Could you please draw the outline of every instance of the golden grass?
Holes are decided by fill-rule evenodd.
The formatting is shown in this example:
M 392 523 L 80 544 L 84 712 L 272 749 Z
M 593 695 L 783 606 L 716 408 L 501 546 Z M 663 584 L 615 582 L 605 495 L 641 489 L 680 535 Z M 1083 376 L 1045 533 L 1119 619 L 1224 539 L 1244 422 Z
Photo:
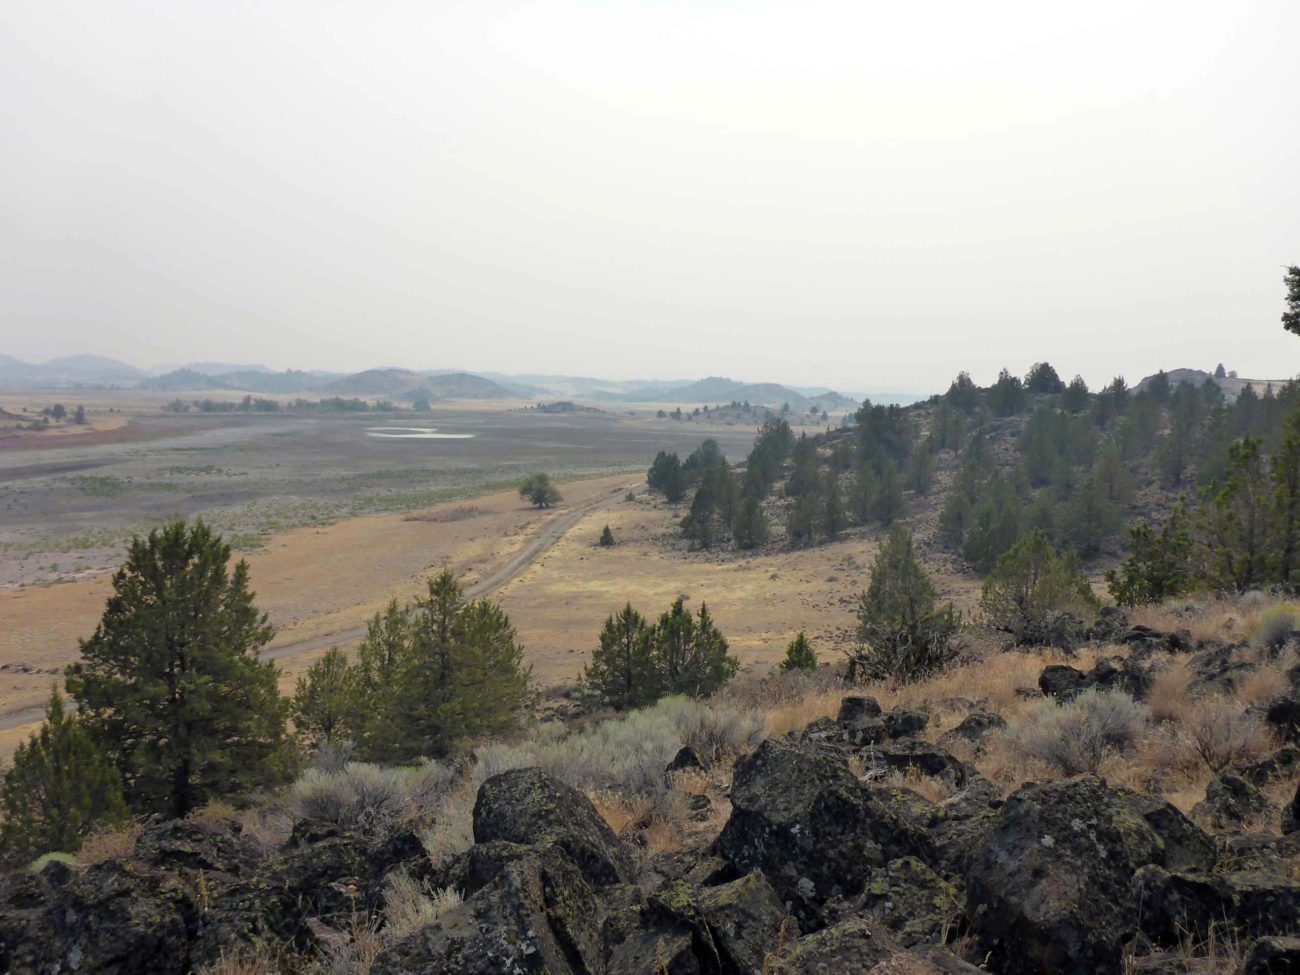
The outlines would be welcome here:
M 1174 658 L 1155 673 L 1147 700 L 1153 719 L 1158 722 L 1170 721 L 1177 722 L 1185 718 L 1192 706 L 1189 689 L 1195 675 L 1186 658 Z
M 202 823 L 212 823 L 235 822 L 240 821 L 240 812 L 232 805 L 220 799 L 214 799 L 202 806 L 190 811 L 186 817 L 190 821 Z
M 98 830 L 88 836 L 77 856 L 78 862 L 88 867 L 115 858 L 127 857 L 133 854 L 136 842 L 143 828 L 140 823 L 133 823 L 116 830 Z

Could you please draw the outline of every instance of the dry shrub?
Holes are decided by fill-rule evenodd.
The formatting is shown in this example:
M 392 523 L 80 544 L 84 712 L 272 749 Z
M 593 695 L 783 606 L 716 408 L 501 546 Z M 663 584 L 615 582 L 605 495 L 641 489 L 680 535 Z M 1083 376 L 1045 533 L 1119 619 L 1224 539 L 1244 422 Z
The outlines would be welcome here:
M 442 523 L 459 521 L 481 516 L 484 512 L 478 505 L 464 505 L 444 510 L 430 510 L 408 513 L 402 520 L 409 521 Z
M 1251 642 L 1255 645 L 1274 653 L 1283 648 L 1291 640 L 1300 619 L 1300 615 L 1294 607 L 1286 604 L 1278 604 L 1260 613 L 1251 631 Z
M 1147 708 L 1122 692 L 1089 689 L 1067 703 L 1061 704 L 1049 701 L 1038 702 L 1023 721 L 1008 729 L 1007 736 L 1024 755 L 1042 762 L 1064 775 L 1098 772 L 1103 761 L 1109 755 L 1127 753 L 1138 739 L 1149 716 Z
M 641 834 L 647 849 L 651 854 L 657 854 L 680 851 L 683 846 L 682 838 L 677 828 L 669 821 L 656 817 L 646 827 Z
M 454 888 L 446 887 L 431 891 L 421 882 L 413 878 L 405 868 L 392 872 L 385 880 L 383 892 L 385 925 L 382 932 L 387 940 L 401 939 L 433 922 L 443 913 L 461 903 L 461 896 Z
M 237 817 L 240 827 L 241 835 L 251 838 L 265 850 L 273 850 L 283 845 L 291 837 L 294 820 L 292 816 L 277 804 L 246 809 L 238 812 Z
M 282 970 L 276 961 L 263 956 L 243 954 L 227 958 L 223 951 L 218 962 L 199 968 L 199 975 L 277 975 Z
M 240 821 L 240 813 L 234 806 L 222 800 L 214 799 L 202 806 L 192 810 L 185 817 L 192 822 L 212 824 Z
M 348 932 L 342 933 L 325 930 L 319 932 L 317 965 L 321 975 L 370 975 L 376 960 L 388 942 L 379 924 L 380 919 L 353 912 Z
M 95 830 L 86 839 L 77 855 L 78 862 L 86 866 L 97 864 L 111 859 L 128 857 L 133 854 L 136 842 L 143 828 L 137 821 L 117 830 Z
M 433 866 L 439 867 L 452 857 L 468 850 L 473 844 L 473 830 L 472 815 L 477 793 L 478 782 L 471 776 L 455 785 L 445 793 L 433 816 L 433 823 L 419 834 L 421 842 Z
M 1215 774 L 1230 765 L 1262 754 L 1269 744 L 1269 736 L 1258 717 L 1247 712 L 1240 703 L 1223 695 L 1206 695 L 1196 700 L 1180 723 L 1178 731 L 1180 739 Z
M 941 803 L 955 794 L 955 789 L 951 784 L 940 779 L 922 774 L 919 769 L 910 766 L 905 772 L 892 774 L 881 783 L 884 787 L 904 787 L 935 803 Z
M 1155 673 L 1147 700 L 1152 719 L 1158 722 L 1171 721 L 1177 722 L 1183 719 L 1191 705 L 1189 689 L 1196 675 L 1187 660 L 1179 658 L 1171 661 Z
M 765 716 L 765 729 L 768 737 L 782 737 L 791 732 L 801 731 L 814 721 L 824 717 L 834 718 L 838 713 L 843 698 L 849 694 L 848 690 L 817 691 L 805 697 L 786 703 L 768 711 Z
M 392 768 L 360 763 L 349 763 L 336 773 L 318 768 L 308 769 L 290 788 L 287 805 L 299 817 L 334 824 L 344 828 L 384 834 L 401 825 L 427 821 L 451 783 L 455 773 L 448 767 L 432 761 L 426 761 L 415 767 Z
M 1246 706 L 1271 700 L 1287 692 L 1290 686 L 1284 668 L 1278 665 L 1267 665 L 1258 668 L 1246 676 L 1235 688 L 1235 698 Z
M 711 784 L 709 777 L 706 773 L 698 769 L 683 769 L 672 774 L 672 785 L 674 789 L 688 795 L 700 795 L 708 793 Z

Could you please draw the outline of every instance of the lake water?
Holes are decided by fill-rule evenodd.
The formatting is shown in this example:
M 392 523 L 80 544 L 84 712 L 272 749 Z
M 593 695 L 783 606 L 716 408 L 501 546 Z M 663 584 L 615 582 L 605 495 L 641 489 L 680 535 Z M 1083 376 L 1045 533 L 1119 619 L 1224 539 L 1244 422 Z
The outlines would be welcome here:
M 437 428 L 427 427 L 373 427 L 366 430 L 367 436 L 382 439 L 409 439 L 428 440 L 445 439 L 456 440 L 473 438 L 475 434 L 458 434 L 437 432 Z

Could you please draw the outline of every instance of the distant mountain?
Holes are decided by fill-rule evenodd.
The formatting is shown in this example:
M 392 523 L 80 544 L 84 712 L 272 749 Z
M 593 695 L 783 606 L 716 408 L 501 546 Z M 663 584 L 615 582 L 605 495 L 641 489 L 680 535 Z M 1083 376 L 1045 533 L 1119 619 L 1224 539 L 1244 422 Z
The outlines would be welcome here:
M 141 388 L 182 391 L 213 390 L 217 389 L 259 393 L 295 393 L 313 389 L 321 384 L 322 378 L 319 374 L 293 370 L 280 373 L 257 371 L 236 371 L 217 375 L 207 374 L 192 368 L 186 367 L 158 376 L 146 378 L 139 383 Z
M 178 368 L 210 376 L 219 376 L 240 373 L 271 373 L 276 371 L 262 364 L 237 364 L 214 362 L 192 362 Z
M 459 370 L 418 370 L 419 374 L 433 378 L 441 378 L 454 375 L 464 376 L 471 375 L 491 381 L 500 386 L 513 396 L 524 399 L 537 399 L 545 396 L 553 391 L 544 386 L 531 385 L 521 377 L 512 377 L 497 373 L 469 374 Z
M 464 373 L 451 373 L 430 376 L 398 368 L 368 370 L 336 380 L 318 388 L 319 392 L 329 395 L 352 396 L 380 396 L 413 401 L 422 397 L 430 400 L 455 399 L 515 399 L 520 398 L 500 384 L 476 375 Z
M 74 355 L 39 363 L 28 363 L 9 356 L 0 359 L 0 384 L 30 386 L 97 386 L 133 383 L 146 375 L 145 371 L 134 366 L 109 358 L 90 355 Z

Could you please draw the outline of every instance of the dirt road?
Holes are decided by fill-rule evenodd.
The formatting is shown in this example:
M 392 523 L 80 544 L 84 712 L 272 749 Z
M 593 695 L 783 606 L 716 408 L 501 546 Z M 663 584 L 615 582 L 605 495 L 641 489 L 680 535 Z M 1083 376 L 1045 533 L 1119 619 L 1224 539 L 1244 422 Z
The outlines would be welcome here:
M 626 491 L 621 489 L 618 493 L 583 504 L 542 524 L 536 534 L 524 547 L 508 560 L 492 570 L 479 581 L 466 589 L 466 596 L 473 599 L 493 594 L 515 579 L 589 515 L 608 508 L 624 500 Z M 282 660 L 359 642 L 367 631 L 363 625 L 268 647 L 261 655 L 263 659 Z M 0 732 L 39 723 L 44 715 L 44 705 L 0 713 Z M 645 484 L 631 489 L 635 494 L 645 490 Z

